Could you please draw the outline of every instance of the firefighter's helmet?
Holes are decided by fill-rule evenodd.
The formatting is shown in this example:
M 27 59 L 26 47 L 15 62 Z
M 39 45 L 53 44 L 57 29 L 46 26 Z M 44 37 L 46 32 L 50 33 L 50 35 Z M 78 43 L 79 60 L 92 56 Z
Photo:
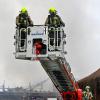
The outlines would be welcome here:
M 23 7 L 21 10 L 21 13 L 27 13 L 27 8 Z
M 85 89 L 90 89 L 90 86 L 86 86 Z
M 49 10 L 50 15 L 52 13 L 56 13 L 57 12 L 55 8 L 53 7 L 52 6 Z

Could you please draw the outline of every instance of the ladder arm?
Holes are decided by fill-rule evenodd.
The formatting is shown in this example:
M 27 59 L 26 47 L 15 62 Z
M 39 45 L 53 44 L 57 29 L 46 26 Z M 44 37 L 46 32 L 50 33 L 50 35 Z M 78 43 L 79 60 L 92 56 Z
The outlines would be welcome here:
M 49 56 L 48 58 L 40 59 L 40 62 L 44 69 L 47 73 L 50 78 L 54 84 L 55 86 L 61 94 L 63 98 L 63 100 L 69 100 L 68 98 L 72 98 L 70 100 L 82 100 L 81 96 L 82 97 L 80 93 L 81 93 L 81 90 L 79 88 L 77 83 L 74 78 L 72 72 L 71 74 L 71 69 L 65 58 L 61 58 L 61 57 L 55 59 L 51 59 Z

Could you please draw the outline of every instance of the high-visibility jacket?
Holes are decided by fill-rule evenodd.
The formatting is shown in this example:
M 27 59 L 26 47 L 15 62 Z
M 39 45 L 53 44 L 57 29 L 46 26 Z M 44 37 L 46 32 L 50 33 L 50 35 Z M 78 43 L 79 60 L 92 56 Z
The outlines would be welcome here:
M 84 91 L 83 93 L 85 100 L 92 100 L 93 97 L 92 92 L 88 91 L 90 92 Z

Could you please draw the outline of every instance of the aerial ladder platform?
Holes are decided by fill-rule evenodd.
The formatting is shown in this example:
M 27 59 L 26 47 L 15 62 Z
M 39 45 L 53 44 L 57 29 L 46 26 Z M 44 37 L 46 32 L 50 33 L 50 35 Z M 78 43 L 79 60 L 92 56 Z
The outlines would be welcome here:
M 71 71 L 70 65 L 69 64 L 66 60 L 65 56 L 64 56 L 66 53 L 64 49 L 64 45 L 66 44 L 65 37 L 66 39 L 66 33 L 65 35 L 63 27 L 59 27 L 59 28 L 52 27 L 48 28 L 47 26 L 41 25 L 34 25 L 33 27 L 21 28 L 16 28 L 16 33 L 14 37 L 15 39 L 15 58 L 18 59 L 28 60 L 35 61 L 33 60 L 38 61 L 36 60 L 40 61 L 41 64 L 55 86 L 60 93 L 63 99 L 64 100 L 82 100 L 82 91 L 79 87 Z

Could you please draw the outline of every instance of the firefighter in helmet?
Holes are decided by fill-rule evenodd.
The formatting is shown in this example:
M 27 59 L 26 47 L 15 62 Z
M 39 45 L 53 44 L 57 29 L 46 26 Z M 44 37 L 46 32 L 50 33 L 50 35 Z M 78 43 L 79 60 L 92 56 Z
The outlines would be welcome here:
M 93 96 L 91 91 L 90 90 L 90 86 L 87 85 L 85 88 L 85 91 L 83 92 L 84 100 L 93 100 Z
M 57 12 L 55 8 L 53 7 L 49 9 L 49 14 L 46 20 L 45 25 L 49 26 L 50 27 L 58 27 L 65 26 L 64 22 L 62 20 L 58 14 L 57 16 Z
M 56 39 L 55 43 L 56 42 L 55 45 L 56 47 L 57 45 L 57 37 L 56 33 L 58 32 L 55 32 L 56 29 L 62 27 L 66 26 L 65 25 L 65 24 L 57 13 L 57 10 L 53 7 L 49 9 L 49 14 L 45 22 L 45 25 L 48 26 L 49 30 L 49 38 L 53 38 L 55 37 L 55 41 Z M 50 41 L 50 45 L 54 46 L 52 45 L 54 45 L 54 40 L 52 39 Z M 59 39 L 58 42 L 58 46 L 60 46 L 61 39 Z M 59 31 L 58 34 L 58 38 L 61 38 L 60 33 Z
M 26 8 L 24 7 L 23 7 L 20 12 L 20 13 L 16 18 L 16 23 L 17 27 L 22 28 L 27 28 L 29 26 L 33 26 L 33 23 L 29 15 L 28 16 L 28 12 Z
M 15 32 L 19 32 L 19 36 L 21 40 L 20 41 L 22 42 L 19 42 L 19 48 L 20 46 L 23 50 L 21 51 L 25 51 L 26 49 L 26 45 L 27 31 L 27 27 L 32 26 L 33 26 L 33 23 L 29 15 L 28 14 L 27 8 L 23 7 L 20 12 L 20 13 L 16 18 L 16 26 L 18 27 L 16 27 L 18 31 Z M 28 28 L 28 31 L 30 31 L 30 28 Z M 20 51 L 20 50 L 19 49 L 19 51 Z

